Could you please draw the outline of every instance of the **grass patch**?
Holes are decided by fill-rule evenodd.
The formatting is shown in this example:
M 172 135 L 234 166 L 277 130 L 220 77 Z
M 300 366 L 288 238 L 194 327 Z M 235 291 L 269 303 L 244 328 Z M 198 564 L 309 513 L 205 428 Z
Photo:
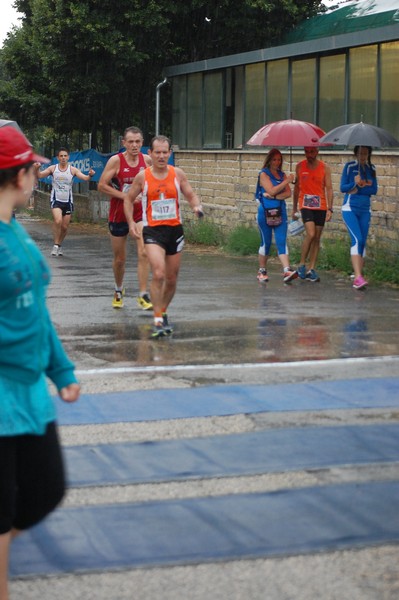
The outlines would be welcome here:
M 350 275 L 352 272 L 352 266 L 350 256 L 350 248 L 349 239 L 337 237 L 335 240 L 327 239 L 322 239 L 321 246 L 317 262 L 320 269 L 330 270 L 334 270 Z
M 255 228 L 240 225 L 231 230 L 226 230 L 220 226 L 208 221 L 193 221 L 185 224 L 185 237 L 189 243 L 215 247 L 229 254 L 243 256 L 257 256 L 260 243 L 259 231 Z M 369 245 L 365 265 L 365 276 L 372 281 L 399 285 L 399 273 L 398 266 L 399 244 L 391 251 L 379 244 Z M 338 236 L 334 239 L 322 238 L 317 267 L 323 270 L 335 271 L 347 275 L 353 272 L 350 255 L 350 245 L 349 238 Z M 290 257 L 290 262 L 293 266 L 299 264 L 303 236 L 288 237 L 288 242 Z M 274 241 L 270 253 L 271 258 L 277 256 Z
M 210 246 L 218 246 L 222 247 L 225 239 L 225 235 L 221 227 L 209 221 L 201 220 L 186 222 L 184 227 L 185 237 L 188 243 Z
M 381 282 L 387 282 L 392 284 L 399 285 L 398 259 L 399 251 L 399 244 L 397 244 L 391 252 L 377 244 L 368 247 L 368 257 L 366 257 L 365 266 L 365 270 L 370 279 Z
M 227 233 L 225 245 L 225 250 L 230 253 L 237 255 L 244 256 L 252 255 L 258 253 L 260 242 L 260 238 L 258 230 L 252 227 L 238 226 Z

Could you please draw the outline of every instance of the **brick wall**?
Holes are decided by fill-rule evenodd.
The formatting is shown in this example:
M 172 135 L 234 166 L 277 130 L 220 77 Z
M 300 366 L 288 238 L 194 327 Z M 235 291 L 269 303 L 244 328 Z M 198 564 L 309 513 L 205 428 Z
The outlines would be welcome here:
M 266 152 L 261 153 L 246 151 L 175 151 L 175 163 L 185 171 L 191 184 L 200 197 L 207 218 L 226 228 L 233 228 L 239 224 L 255 225 L 257 206 L 253 198 L 258 173 L 262 166 Z M 397 250 L 399 243 L 399 191 L 398 187 L 399 167 L 399 153 L 373 152 L 373 162 L 376 167 L 379 186 L 378 193 L 372 200 L 373 214 L 369 242 L 377 241 Z M 340 176 L 344 165 L 353 155 L 350 151 L 337 153 L 320 151 L 320 157 L 331 166 L 334 195 L 334 218 L 325 231 L 324 236 L 348 235 L 342 220 L 340 208 L 343 196 L 339 191 Z M 97 222 L 107 219 L 109 199 L 95 191 L 90 191 L 88 196 L 75 194 L 75 219 L 82 221 Z M 36 192 L 35 212 L 44 216 L 50 216 L 49 201 L 49 194 L 44 192 Z M 284 168 L 286 172 L 293 171 L 297 162 L 303 158 L 302 153 L 293 150 L 292 155 L 284 154 Z M 183 203 L 183 215 L 186 221 L 192 219 L 192 213 L 187 203 Z M 290 198 L 287 202 L 290 212 L 291 204 Z M 292 159 L 292 169 L 289 168 Z
M 253 198 L 258 173 L 262 166 L 266 153 L 230 151 L 182 151 L 175 151 L 175 163 L 185 171 L 190 182 L 199 195 L 207 216 L 223 227 L 232 228 L 240 223 L 253 224 L 256 216 L 257 206 Z M 376 167 L 379 187 L 378 194 L 372 198 L 372 221 L 369 238 L 369 242 L 378 241 L 397 248 L 399 243 L 399 154 L 374 151 L 372 161 Z M 331 167 L 334 196 L 334 217 L 323 235 L 333 237 L 338 234 L 347 235 L 347 231 L 343 222 L 340 209 L 343 197 L 339 190 L 341 174 L 344 164 L 354 156 L 350 151 L 337 153 L 320 151 L 319 157 Z M 289 172 L 295 170 L 296 163 L 304 158 L 303 152 L 293 151 L 291 158 L 289 153 L 283 153 L 284 161 L 284 171 Z M 185 206 L 183 212 L 185 219 L 192 219 L 191 211 Z M 292 204 L 289 198 L 287 204 L 290 213 Z M 289 168 L 292 159 L 292 169 Z

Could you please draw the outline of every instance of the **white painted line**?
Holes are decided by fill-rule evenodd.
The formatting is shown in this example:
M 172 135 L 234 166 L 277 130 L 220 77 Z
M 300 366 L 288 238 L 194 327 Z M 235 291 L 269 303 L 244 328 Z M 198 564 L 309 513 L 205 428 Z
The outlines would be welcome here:
M 232 369 L 249 369 L 253 368 L 262 369 L 270 369 L 291 368 L 309 366 L 340 366 L 365 363 L 382 363 L 386 361 L 399 361 L 399 356 L 394 356 L 372 357 L 346 358 L 342 359 L 316 360 L 275 363 L 263 363 L 221 364 L 204 365 L 200 364 L 188 365 L 175 365 L 128 367 L 116 367 L 76 370 L 77 376 L 88 375 L 140 373 L 155 373 L 175 371 L 186 371 L 191 370 L 198 371 Z

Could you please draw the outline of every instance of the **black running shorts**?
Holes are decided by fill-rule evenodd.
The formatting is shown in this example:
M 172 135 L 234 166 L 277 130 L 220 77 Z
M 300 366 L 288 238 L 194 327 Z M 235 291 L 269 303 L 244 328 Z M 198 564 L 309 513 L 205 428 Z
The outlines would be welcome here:
M 316 226 L 321 226 L 322 228 L 325 224 L 326 216 L 327 211 L 319 209 L 315 210 L 307 208 L 302 208 L 300 212 L 301 212 L 302 219 L 304 223 L 309 222 L 314 222 Z
M 44 435 L 34 435 L 0 436 L 0 534 L 8 533 L 12 528 L 24 530 L 39 522 L 59 504 L 65 492 L 65 480 L 62 456 L 55 422 L 50 422 L 47 427 Z
M 129 231 L 129 227 L 127 222 L 108 222 L 108 224 L 109 230 L 112 236 L 117 237 L 124 237 L 128 235 Z
M 184 233 L 182 225 L 171 226 L 167 225 L 160 225 L 155 227 L 145 226 L 143 229 L 143 238 L 145 244 L 155 244 L 161 246 L 165 251 L 167 255 L 173 255 L 182 251 L 184 246 Z

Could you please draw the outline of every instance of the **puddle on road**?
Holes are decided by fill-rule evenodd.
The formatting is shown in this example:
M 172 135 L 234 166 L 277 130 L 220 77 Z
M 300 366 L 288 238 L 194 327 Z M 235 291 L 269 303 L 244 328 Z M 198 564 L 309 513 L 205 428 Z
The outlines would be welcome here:
M 291 319 L 229 320 L 220 320 L 216 322 L 177 322 L 172 336 L 155 340 L 151 339 L 152 323 L 141 325 L 112 324 L 101 327 L 84 327 L 68 334 L 74 339 L 68 351 L 113 364 L 120 363 L 136 366 L 197 364 L 284 362 L 354 357 L 384 356 L 399 354 L 399 346 L 397 335 L 389 330 L 389 319 L 324 319 L 308 317 L 295 320 Z

